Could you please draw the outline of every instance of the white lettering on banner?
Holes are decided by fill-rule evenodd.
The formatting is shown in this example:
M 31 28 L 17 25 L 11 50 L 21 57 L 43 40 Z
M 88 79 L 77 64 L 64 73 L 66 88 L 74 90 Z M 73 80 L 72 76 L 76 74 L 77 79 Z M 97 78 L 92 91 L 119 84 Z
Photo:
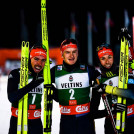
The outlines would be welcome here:
M 113 52 L 110 50 L 104 50 L 99 53 L 100 54 L 105 54 L 103 53 Z
M 65 107 L 60 107 L 61 114 L 62 113 L 71 113 L 71 109 L 69 109 Z
M 133 113 L 133 108 L 128 108 L 127 110 L 127 114 L 129 114 Z
M 41 112 L 39 111 L 35 111 L 34 113 L 34 117 L 40 117 L 41 116 Z
M 46 55 L 47 54 L 41 51 L 37 51 L 39 52 L 34 52 L 37 53 L 42 54 Z
M 28 93 L 33 93 L 31 94 L 35 93 L 39 94 L 43 94 L 44 90 L 44 86 L 42 82 L 40 85 L 35 88 L 34 88 Z
M 76 112 L 84 112 L 88 111 L 88 106 L 77 106 L 76 108 Z

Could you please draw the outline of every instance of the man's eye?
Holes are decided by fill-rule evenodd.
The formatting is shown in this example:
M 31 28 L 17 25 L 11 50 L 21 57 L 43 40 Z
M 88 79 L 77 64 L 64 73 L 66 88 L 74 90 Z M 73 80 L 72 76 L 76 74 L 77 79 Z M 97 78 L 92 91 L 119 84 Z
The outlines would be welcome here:
M 34 60 L 38 61 L 39 59 L 35 57 Z
M 66 50 L 66 54 L 69 54 L 68 50 L 67 52 Z
M 42 62 L 46 62 L 46 59 L 43 59 Z
M 111 59 L 113 57 L 110 56 L 107 58 Z
M 73 53 L 77 53 L 77 51 L 73 51 Z
M 106 59 L 102 57 L 101 60 L 105 60 Z

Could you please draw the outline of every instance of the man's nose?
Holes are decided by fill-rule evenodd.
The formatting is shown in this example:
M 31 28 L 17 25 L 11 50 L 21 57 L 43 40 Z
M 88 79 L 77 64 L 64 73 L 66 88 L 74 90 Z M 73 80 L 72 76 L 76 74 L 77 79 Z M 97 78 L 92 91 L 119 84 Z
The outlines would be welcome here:
M 42 63 L 39 59 L 38 64 L 39 65 L 40 65 L 41 67 Z

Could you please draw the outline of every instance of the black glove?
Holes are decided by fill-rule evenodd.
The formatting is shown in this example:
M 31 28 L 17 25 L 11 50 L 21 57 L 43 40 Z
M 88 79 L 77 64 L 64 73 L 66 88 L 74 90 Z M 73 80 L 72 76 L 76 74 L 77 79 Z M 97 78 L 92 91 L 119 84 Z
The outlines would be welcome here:
M 121 28 L 121 32 L 119 34 L 118 39 L 119 41 L 124 38 L 123 37 L 123 35 L 126 39 L 127 37 L 127 40 L 131 40 L 131 36 L 128 32 L 128 29 L 126 28 Z
M 36 87 L 39 86 L 42 82 L 43 84 L 44 79 L 41 77 L 36 78 L 38 79 L 34 79 L 27 85 L 30 85 L 31 89 Z
M 105 87 L 108 85 L 104 84 L 99 84 L 101 85 L 95 85 L 92 89 L 97 91 L 98 93 L 103 94 L 105 93 Z
M 121 103 L 117 103 L 113 105 L 115 106 L 112 107 L 112 113 L 114 114 L 118 112 L 122 112 L 126 110 L 126 105 L 125 105 Z

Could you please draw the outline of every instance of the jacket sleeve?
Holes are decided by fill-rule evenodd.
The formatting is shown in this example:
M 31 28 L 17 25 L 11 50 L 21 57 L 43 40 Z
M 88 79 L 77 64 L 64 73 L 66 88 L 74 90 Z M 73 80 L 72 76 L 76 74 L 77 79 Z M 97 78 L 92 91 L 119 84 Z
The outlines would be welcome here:
M 91 100 L 90 109 L 91 118 L 95 119 L 102 118 L 108 115 L 107 111 L 105 108 L 104 110 L 100 110 L 98 109 L 99 107 L 101 96 L 96 90 L 93 90 L 92 92 L 92 96 Z
M 56 88 L 55 81 L 55 67 L 56 67 L 55 65 L 52 69 L 51 67 L 51 83 L 54 84 L 55 89 L 54 87 L 53 90 L 53 99 L 57 102 L 59 102 L 58 97 L 58 89 Z
M 44 80 L 43 79 L 37 80 L 33 80 L 28 84 L 24 87 L 20 89 L 19 90 L 19 85 L 20 77 L 19 72 L 18 70 L 15 70 L 11 71 L 11 72 L 8 77 L 8 81 L 7 88 L 8 99 L 11 103 L 19 101 L 21 98 L 35 87 L 36 87 L 41 84 Z
M 88 71 L 89 77 L 89 81 L 92 87 L 93 85 L 93 83 L 95 83 L 98 76 L 100 76 L 100 72 L 97 70 L 96 70 L 94 66 L 88 65 Z

